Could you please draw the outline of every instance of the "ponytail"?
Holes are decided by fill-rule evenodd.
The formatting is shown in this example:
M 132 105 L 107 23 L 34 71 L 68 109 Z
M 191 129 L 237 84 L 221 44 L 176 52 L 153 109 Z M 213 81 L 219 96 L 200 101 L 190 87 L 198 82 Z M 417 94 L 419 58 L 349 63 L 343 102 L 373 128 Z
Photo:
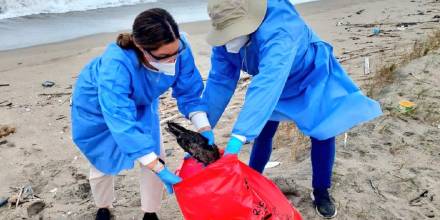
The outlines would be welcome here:
M 118 46 L 124 49 L 137 49 L 134 44 L 133 38 L 132 34 L 128 33 L 123 33 L 119 34 L 116 41 Z
M 135 46 L 133 38 L 133 35 L 129 33 L 122 33 L 120 34 L 119 34 L 116 40 L 117 45 L 121 48 L 124 49 L 128 50 L 131 49 L 135 51 L 140 62 L 143 63 L 145 62 L 143 56 L 143 52 L 142 52 Z

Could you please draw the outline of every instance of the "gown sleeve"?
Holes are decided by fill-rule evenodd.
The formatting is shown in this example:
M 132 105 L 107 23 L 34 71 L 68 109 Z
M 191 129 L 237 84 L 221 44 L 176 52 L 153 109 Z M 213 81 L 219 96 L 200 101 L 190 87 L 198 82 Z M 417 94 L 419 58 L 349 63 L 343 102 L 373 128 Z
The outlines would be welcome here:
M 297 47 L 299 44 L 298 39 L 294 39 L 290 33 L 282 27 L 278 28 L 268 28 L 262 27 L 261 30 L 255 33 L 255 39 L 259 45 L 259 60 L 258 73 L 253 79 L 247 91 L 244 104 L 240 112 L 231 134 L 245 137 L 247 141 L 251 141 L 257 137 L 272 114 L 279 100 L 292 68 L 297 51 Z
M 173 90 L 172 96 L 176 98 L 179 111 L 187 118 L 189 118 L 189 114 L 193 112 L 206 112 L 206 107 L 202 101 L 201 96 L 204 87 L 202 79 L 200 73 L 195 64 L 191 49 L 189 44 L 185 40 L 184 42 L 187 48 L 185 50 L 179 57 L 179 74 L 176 81 L 172 86 Z
M 229 61 L 227 57 L 228 55 L 224 47 L 215 47 L 212 49 L 211 64 L 211 68 L 203 95 L 203 100 L 207 106 L 207 113 L 210 124 L 214 128 L 220 118 L 233 95 L 239 79 L 240 75 L 240 68 Z

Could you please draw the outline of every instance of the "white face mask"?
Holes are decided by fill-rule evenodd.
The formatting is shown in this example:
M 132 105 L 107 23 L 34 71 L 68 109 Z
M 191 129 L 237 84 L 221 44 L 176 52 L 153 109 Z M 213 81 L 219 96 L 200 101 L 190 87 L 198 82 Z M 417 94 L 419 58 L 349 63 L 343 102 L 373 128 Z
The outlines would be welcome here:
M 232 53 L 239 53 L 240 49 L 248 42 L 249 38 L 249 36 L 248 35 L 244 35 L 233 39 L 226 43 L 225 45 L 227 52 Z
M 160 72 L 162 72 L 167 75 L 173 76 L 175 75 L 176 61 L 167 63 L 153 62 L 149 62 L 150 64 Z

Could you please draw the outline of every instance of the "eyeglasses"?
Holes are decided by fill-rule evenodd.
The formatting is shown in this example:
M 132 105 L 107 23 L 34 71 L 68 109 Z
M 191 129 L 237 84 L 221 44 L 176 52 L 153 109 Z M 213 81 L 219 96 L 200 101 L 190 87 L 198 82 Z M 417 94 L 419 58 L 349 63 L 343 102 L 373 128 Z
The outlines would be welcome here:
M 144 53 L 148 53 L 151 57 L 158 61 L 166 61 L 172 58 L 174 58 L 180 55 L 186 48 L 186 46 L 184 42 L 179 38 L 179 47 L 177 51 L 175 53 L 162 56 L 159 57 L 152 54 L 150 50 L 148 50 L 144 49 Z

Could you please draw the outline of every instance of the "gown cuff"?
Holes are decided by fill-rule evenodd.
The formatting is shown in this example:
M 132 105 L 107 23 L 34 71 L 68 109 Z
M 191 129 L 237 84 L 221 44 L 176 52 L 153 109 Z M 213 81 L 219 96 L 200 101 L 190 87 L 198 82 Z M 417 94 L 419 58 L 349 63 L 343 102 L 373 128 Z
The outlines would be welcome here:
M 201 128 L 205 127 L 209 127 L 210 125 L 209 120 L 208 120 L 206 112 L 201 111 L 197 111 L 195 112 L 191 112 L 189 115 L 190 120 L 194 126 L 197 131 Z
M 243 143 L 247 142 L 246 141 L 246 137 L 241 135 L 235 134 L 231 134 L 231 136 L 237 138 L 238 139 Z
M 159 157 L 155 154 L 157 153 L 152 152 L 148 154 L 141 157 L 137 159 L 143 166 L 146 166 L 158 158 Z

